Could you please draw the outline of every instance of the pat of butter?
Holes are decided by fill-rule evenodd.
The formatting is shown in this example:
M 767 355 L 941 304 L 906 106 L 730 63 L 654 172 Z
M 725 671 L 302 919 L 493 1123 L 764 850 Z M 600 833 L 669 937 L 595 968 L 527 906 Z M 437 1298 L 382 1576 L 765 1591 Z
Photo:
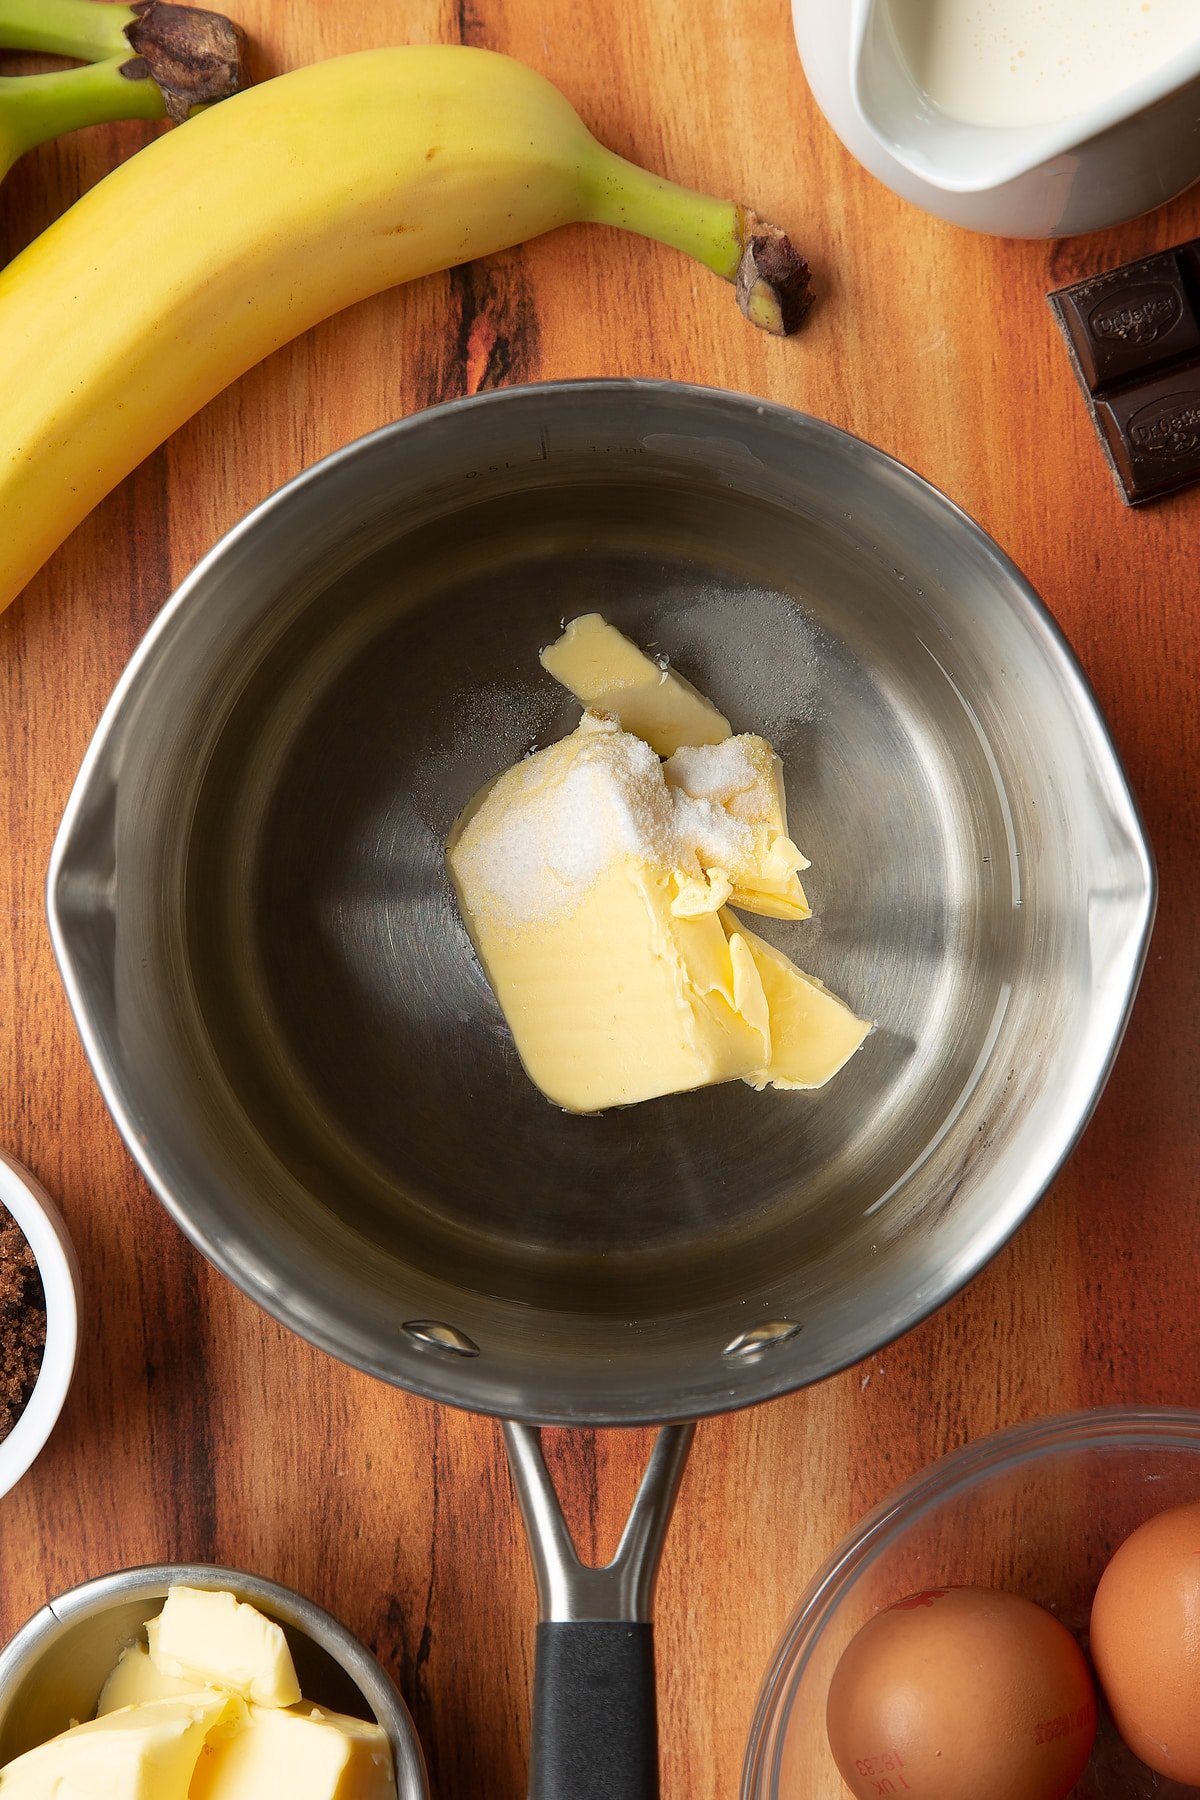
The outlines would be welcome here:
M 192 1681 L 198 1686 L 218 1687 L 264 1707 L 287 1707 L 300 1699 L 301 1692 L 284 1632 L 280 1626 L 229 1593 L 172 1586 L 161 1614 L 146 1625 L 150 1659 L 159 1675 Z
M 162 1674 L 154 1666 L 144 1645 L 134 1645 L 124 1651 L 102 1689 L 97 1709 L 97 1717 L 132 1705 L 194 1693 L 196 1689 L 196 1681 Z
M 378 1725 L 311 1707 L 292 1710 L 266 1709 L 251 1705 L 246 1728 L 202 1755 L 190 1791 L 189 1800 L 328 1800 L 395 1800 L 392 1752 L 386 1734 Z
M 481 960 L 530 1077 L 552 1101 L 570 1111 L 589 1112 L 740 1077 L 761 1067 L 770 1055 L 769 1025 L 760 980 L 740 940 L 728 939 L 715 911 L 680 917 L 672 907 L 680 886 L 672 875 L 625 857 L 604 869 L 575 908 L 516 930 L 485 908 L 473 910 L 470 893 L 460 888 L 460 903 Z
M 667 757 L 682 746 L 719 744 L 732 735 L 729 721 L 685 679 L 654 661 L 600 615 L 592 612 L 570 621 L 561 638 L 541 651 L 542 667 L 579 699 L 586 709 L 615 718 L 623 729 L 642 739 L 661 756 Z
M 186 1800 L 207 1739 L 235 1704 L 227 1695 L 195 1694 L 132 1706 L 76 1726 L 12 1761 L 0 1773 L 0 1800 Z
M 810 864 L 787 834 L 786 801 L 781 760 L 768 741 L 758 735 L 744 734 L 715 748 L 711 746 L 682 746 L 663 764 L 665 783 L 699 801 L 711 801 L 731 818 L 745 822 L 754 830 L 754 854 L 733 872 L 728 904 L 761 915 L 802 920 L 812 915 L 798 874 Z
M 852 1055 L 870 1028 L 824 988 L 740 926 L 726 907 L 793 920 L 811 916 L 799 875 L 808 863 L 788 834 L 782 764 L 769 742 L 754 734 L 731 735 L 726 720 L 684 683 L 672 689 L 662 670 L 595 614 L 576 620 L 542 658 L 548 669 L 599 710 L 585 712 L 576 731 L 495 777 L 464 808 L 447 844 L 447 862 L 465 924 L 530 1077 L 552 1101 L 571 1111 L 590 1112 L 739 1078 L 754 1086 L 819 1087 Z
M 729 915 L 722 915 L 725 929 L 739 932 L 759 973 L 770 1017 L 771 1054 L 763 1067 L 744 1078 L 755 1088 L 812 1089 L 824 1085 L 853 1056 L 873 1027 L 860 1019 L 821 983 L 800 970 L 781 952 L 747 930 Z
M 668 788 L 659 758 L 643 741 L 587 713 L 576 732 L 503 773 L 470 803 L 451 836 L 446 856 L 463 917 L 530 1077 L 550 1099 L 569 1110 L 587 1112 L 738 1077 L 761 1067 L 769 1056 L 769 1027 L 760 981 L 746 948 L 728 937 L 716 913 L 731 893 L 731 876 L 752 868 L 760 839 L 754 823 Z

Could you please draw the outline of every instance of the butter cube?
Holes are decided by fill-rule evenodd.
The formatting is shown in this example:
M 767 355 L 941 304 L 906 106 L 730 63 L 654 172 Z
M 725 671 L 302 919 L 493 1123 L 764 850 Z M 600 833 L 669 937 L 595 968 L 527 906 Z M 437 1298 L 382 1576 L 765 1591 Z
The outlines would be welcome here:
M 196 1683 L 183 1678 L 164 1675 L 155 1668 L 144 1645 L 135 1645 L 123 1651 L 101 1692 L 96 1715 L 102 1716 L 128 1706 L 196 1692 Z
M 609 865 L 590 887 L 584 905 L 514 930 L 483 907 L 472 914 L 469 894 L 459 896 L 484 968 L 502 1007 L 529 1076 L 553 1102 L 570 1111 L 589 1112 L 740 1077 L 760 1068 L 770 1055 L 769 1024 L 760 981 L 750 956 L 728 939 L 715 912 L 681 917 L 672 909 L 678 886 L 671 876 L 628 858 Z
M 739 934 L 752 958 L 764 992 L 770 1019 L 770 1054 L 764 1066 L 743 1078 L 757 1090 L 769 1086 L 782 1089 L 813 1089 L 824 1085 L 856 1052 L 872 1028 L 871 1023 L 860 1019 L 822 984 L 799 969 L 784 954 L 749 931 L 729 913 L 721 915 L 727 931 Z
M 468 804 L 451 834 L 446 857 L 464 921 L 530 1077 L 552 1101 L 570 1111 L 590 1112 L 739 1078 L 758 1086 L 820 1086 L 858 1046 L 870 1027 L 778 953 L 743 929 L 725 904 L 797 918 L 809 913 L 797 871 L 806 861 L 788 837 L 778 759 L 764 738 L 735 736 L 715 747 L 687 747 L 663 763 L 644 741 L 597 714 L 586 713 L 576 731 L 496 777 Z
M 230 1593 L 172 1586 L 160 1616 L 146 1623 L 150 1660 L 159 1674 L 225 1690 L 262 1707 L 288 1707 L 302 1697 L 285 1635 L 281 1627 Z
M 227 1741 L 213 1746 L 201 1757 L 188 1800 L 270 1800 L 277 1795 L 289 1800 L 395 1800 L 393 1756 L 386 1734 L 379 1726 L 309 1706 L 287 1711 L 250 1705 L 247 1726 Z
M 623 729 L 642 739 L 661 756 L 667 757 L 680 747 L 721 743 L 732 734 L 729 721 L 683 677 L 654 661 L 596 612 L 571 620 L 560 639 L 541 651 L 542 667 L 578 698 L 586 709 L 615 718 Z
M 792 919 L 806 919 L 812 915 L 798 873 L 811 865 L 788 835 L 785 793 L 781 759 L 767 740 L 756 734 L 743 734 L 718 746 L 685 746 L 677 750 L 662 766 L 666 786 L 699 801 L 707 801 L 753 829 L 754 853 L 733 870 L 728 904 L 757 914 Z
M 233 1703 L 227 1695 L 195 1694 L 132 1706 L 76 1726 L 12 1761 L 0 1773 L 1 1800 L 189 1800 L 189 1791 L 209 1733 L 218 1728 Z

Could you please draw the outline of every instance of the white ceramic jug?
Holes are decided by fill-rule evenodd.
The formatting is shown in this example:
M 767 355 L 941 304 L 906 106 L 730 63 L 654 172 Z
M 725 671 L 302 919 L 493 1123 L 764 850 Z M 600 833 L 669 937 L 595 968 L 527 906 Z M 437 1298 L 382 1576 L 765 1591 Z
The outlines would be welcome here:
M 793 0 L 793 23 L 799 51 L 813 94 L 834 130 L 859 161 L 894 191 L 941 218 L 980 231 L 1015 237 L 1064 236 L 1105 227 L 1145 212 L 1175 196 L 1200 176 L 1200 0 L 1196 0 L 1196 36 L 1157 67 L 1106 98 L 1053 125 L 1000 126 L 965 124 L 933 105 L 917 83 L 899 49 L 886 0 Z

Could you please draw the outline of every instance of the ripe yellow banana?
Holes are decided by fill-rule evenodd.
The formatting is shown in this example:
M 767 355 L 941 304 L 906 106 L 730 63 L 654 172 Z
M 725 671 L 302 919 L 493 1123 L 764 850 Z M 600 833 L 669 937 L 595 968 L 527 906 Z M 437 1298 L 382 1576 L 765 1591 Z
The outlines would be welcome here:
M 499 250 L 569 222 L 592 221 L 623 227 L 680 248 L 737 285 L 739 302 L 752 321 L 777 332 L 793 329 L 808 308 L 808 269 L 783 234 L 732 203 L 697 195 L 652 175 L 600 147 L 554 85 L 513 59 L 459 45 L 368 50 L 297 70 L 240 93 L 142 150 L 102 181 L 0 273 L 0 607 L 10 600 L 92 506 L 165 437 L 239 374 L 317 321 L 385 287 Z

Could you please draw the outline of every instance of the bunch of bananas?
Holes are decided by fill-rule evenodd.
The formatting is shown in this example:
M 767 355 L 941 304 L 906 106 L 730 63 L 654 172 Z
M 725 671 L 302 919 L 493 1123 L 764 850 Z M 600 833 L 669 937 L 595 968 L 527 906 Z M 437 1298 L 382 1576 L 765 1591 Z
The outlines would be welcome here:
M 0 607 L 10 601 L 72 528 L 129 470 L 232 379 L 317 321 L 385 287 L 480 257 L 573 221 L 623 227 L 687 252 L 735 286 L 741 308 L 756 325 L 781 334 L 796 328 L 808 308 L 808 267 L 784 235 L 735 203 L 698 195 L 647 172 L 601 147 L 554 85 L 511 58 L 459 45 L 367 50 L 297 70 L 238 93 L 146 147 L 93 188 L 0 274 Z M 72 0 L 90 12 L 96 0 Z

